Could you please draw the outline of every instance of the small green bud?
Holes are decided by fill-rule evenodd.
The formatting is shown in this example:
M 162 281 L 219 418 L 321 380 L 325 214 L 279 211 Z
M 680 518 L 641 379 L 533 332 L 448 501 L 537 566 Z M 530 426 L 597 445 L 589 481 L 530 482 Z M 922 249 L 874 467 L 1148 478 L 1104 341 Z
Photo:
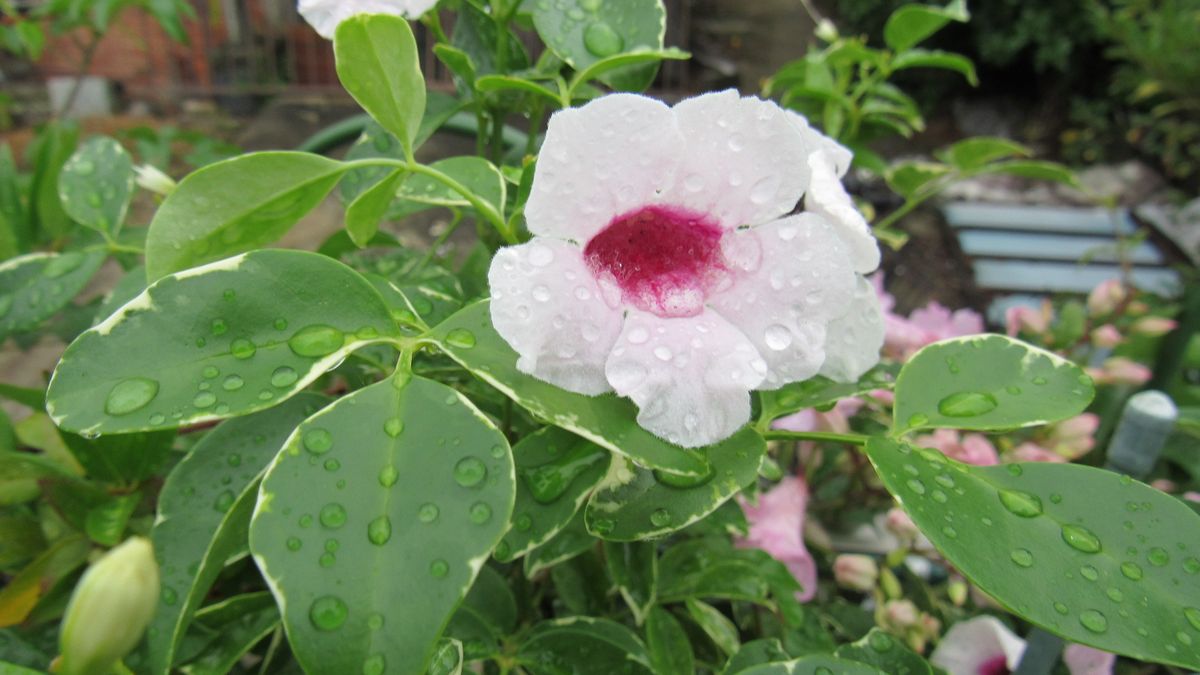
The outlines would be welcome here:
M 169 196 L 177 188 L 177 183 L 169 176 L 151 164 L 135 166 L 136 182 L 142 188 L 163 196 Z
M 60 643 L 62 657 L 60 673 L 64 675 L 104 675 L 137 645 L 155 613 L 160 589 L 159 573 L 151 542 L 143 537 L 133 537 L 106 553 L 85 572 L 74 590 L 61 626 Z

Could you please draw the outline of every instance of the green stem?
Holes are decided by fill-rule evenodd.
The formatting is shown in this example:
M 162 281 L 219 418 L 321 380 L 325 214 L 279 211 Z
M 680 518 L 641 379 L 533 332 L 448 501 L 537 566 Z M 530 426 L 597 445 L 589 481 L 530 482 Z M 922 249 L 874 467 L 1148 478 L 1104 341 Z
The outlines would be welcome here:
M 448 44 L 450 41 L 443 29 L 438 11 L 433 11 L 427 12 L 422 21 L 434 34 L 438 43 L 444 43 Z
M 864 447 L 870 437 L 860 434 L 843 434 L 832 432 L 799 432 L 776 430 L 772 430 L 763 433 L 763 437 L 767 440 L 806 441 L 819 441 L 845 443 Z

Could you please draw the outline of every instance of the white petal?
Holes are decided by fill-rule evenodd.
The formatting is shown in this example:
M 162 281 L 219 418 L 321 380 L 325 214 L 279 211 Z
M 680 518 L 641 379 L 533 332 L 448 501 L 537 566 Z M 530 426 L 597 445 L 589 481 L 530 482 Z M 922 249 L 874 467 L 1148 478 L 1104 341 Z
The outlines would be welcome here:
M 662 196 L 663 202 L 709 215 L 726 228 L 762 224 L 791 212 L 799 202 L 806 185 L 806 176 L 795 171 L 798 157 L 806 156 L 806 144 L 784 111 L 774 103 L 751 97 L 743 98 L 734 90 L 688 98 L 672 109 L 686 144 L 675 185 Z
M 828 323 L 844 314 L 854 293 L 856 282 L 844 245 L 831 225 L 815 215 L 805 213 L 725 236 L 752 237 L 759 239 L 762 255 L 761 262 L 754 271 L 737 275 L 729 288 L 710 298 L 710 306 L 747 336 L 770 367 L 761 389 L 776 389 L 790 382 L 807 379 L 817 374 L 825 360 L 824 347 Z
M 621 329 L 622 313 L 606 303 L 596 282 L 584 263 L 580 249 L 566 242 L 544 238 L 535 238 L 528 243 L 501 249 L 493 259 L 489 272 L 492 299 L 490 308 L 493 324 L 497 331 L 520 356 L 517 365 L 520 370 L 570 391 L 592 395 L 610 391 L 604 372 L 605 361 Z
M 885 333 L 885 326 L 880 302 L 872 284 L 863 277 L 858 275 L 856 289 L 846 314 L 834 320 L 828 325 L 825 345 L 825 361 L 819 373 L 838 382 L 854 382 L 878 363 Z
M 809 156 L 808 162 L 811 174 L 811 180 L 805 200 L 805 208 L 824 217 L 837 226 L 839 234 L 848 246 L 857 273 L 867 274 L 878 268 L 880 261 L 880 250 L 869 226 L 838 178 L 833 160 L 826 152 L 815 152 Z
M 535 234 L 571 239 L 584 244 L 616 216 L 652 203 L 673 181 L 683 143 L 670 108 L 658 101 L 634 94 L 613 94 L 596 99 L 580 108 L 561 111 L 551 117 L 535 171 L 532 189 L 525 211 L 529 229 Z
M 337 27 L 342 21 L 359 14 L 383 14 L 416 19 L 437 4 L 437 0 L 299 0 L 298 10 L 308 23 L 313 26 L 320 35 L 328 39 L 333 39 Z
M 844 177 L 851 165 L 853 158 L 853 153 L 836 141 L 810 126 L 806 118 L 796 112 L 788 110 L 789 119 L 800 132 L 809 147 L 809 152 L 825 152 L 832 161 L 838 177 Z M 803 171 L 807 171 L 807 167 L 804 167 Z
M 620 337 L 607 362 L 605 372 L 610 383 L 617 392 L 632 399 L 639 407 L 638 423 L 656 435 L 684 447 L 697 447 L 717 442 L 731 436 L 750 419 L 750 393 L 761 381 L 766 368 L 754 347 L 744 336 L 722 318 L 708 310 L 695 317 L 666 319 L 636 310 L 630 310 Z
M 931 663 L 946 670 L 951 675 L 978 675 L 980 666 L 1002 655 L 1009 669 L 1015 669 L 1025 649 L 1025 642 L 994 617 L 984 615 L 954 624 L 942 639 L 929 659 Z

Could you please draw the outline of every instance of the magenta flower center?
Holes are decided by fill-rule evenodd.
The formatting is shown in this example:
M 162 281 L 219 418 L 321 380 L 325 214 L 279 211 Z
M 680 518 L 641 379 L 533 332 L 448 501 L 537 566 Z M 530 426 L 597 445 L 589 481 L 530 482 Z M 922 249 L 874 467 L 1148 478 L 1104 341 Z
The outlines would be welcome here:
M 1008 668 L 1006 658 L 1003 654 L 988 659 L 988 660 L 978 666 L 978 675 L 1009 675 L 1010 671 Z
M 700 215 L 676 208 L 649 206 L 618 216 L 587 243 L 584 252 L 585 258 L 593 273 L 601 283 L 615 283 L 626 303 L 663 317 L 693 317 L 703 311 L 704 302 L 709 292 L 729 276 L 721 251 L 722 228 Z

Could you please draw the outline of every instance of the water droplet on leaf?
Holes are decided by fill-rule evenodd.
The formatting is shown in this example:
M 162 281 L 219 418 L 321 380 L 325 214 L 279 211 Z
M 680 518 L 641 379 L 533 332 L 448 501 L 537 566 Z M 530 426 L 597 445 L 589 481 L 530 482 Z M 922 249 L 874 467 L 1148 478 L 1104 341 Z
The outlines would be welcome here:
M 105 412 L 110 415 L 119 416 L 130 414 L 146 406 L 158 393 L 159 385 L 157 381 L 146 378 L 129 378 L 117 384 L 110 390 L 105 403 Z

